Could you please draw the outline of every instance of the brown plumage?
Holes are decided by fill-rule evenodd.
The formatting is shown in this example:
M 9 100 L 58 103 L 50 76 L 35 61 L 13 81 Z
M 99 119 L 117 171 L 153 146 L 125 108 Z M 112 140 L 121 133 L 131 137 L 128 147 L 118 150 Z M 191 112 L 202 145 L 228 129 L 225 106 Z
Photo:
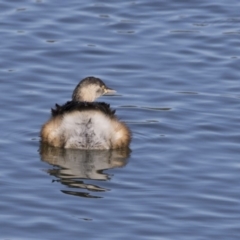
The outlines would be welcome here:
M 40 133 L 42 141 L 56 147 L 88 149 L 112 149 L 125 148 L 129 146 L 131 139 L 131 133 L 126 124 L 118 120 L 115 114 L 115 110 L 112 110 L 109 105 L 103 102 L 92 102 L 98 97 L 107 93 L 115 91 L 106 86 L 101 80 L 93 77 L 88 77 L 80 82 L 75 89 L 72 96 L 73 100 L 68 102 L 61 106 L 57 104 L 55 108 L 52 111 L 52 115 L 49 121 L 44 124 Z

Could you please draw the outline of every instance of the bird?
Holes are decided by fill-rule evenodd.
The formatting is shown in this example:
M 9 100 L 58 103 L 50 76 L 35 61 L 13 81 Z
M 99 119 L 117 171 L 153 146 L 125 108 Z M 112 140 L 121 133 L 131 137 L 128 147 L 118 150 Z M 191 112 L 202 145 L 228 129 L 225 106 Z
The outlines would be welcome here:
M 109 104 L 102 102 L 93 102 L 99 97 L 103 95 L 117 92 L 107 86 L 101 79 L 94 77 L 86 77 L 78 83 L 72 94 L 72 100 L 65 103 L 66 104 L 60 105 L 56 104 L 54 108 L 51 109 L 51 118 L 41 127 L 40 135 L 42 143 L 45 143 L 55 147 L 75 149 L 99 150 L 128 148 L 131 141 L 131 132 L 128 126 L 123 122 L 119 120 L 115 114 L 115 110 L 111 109 Z

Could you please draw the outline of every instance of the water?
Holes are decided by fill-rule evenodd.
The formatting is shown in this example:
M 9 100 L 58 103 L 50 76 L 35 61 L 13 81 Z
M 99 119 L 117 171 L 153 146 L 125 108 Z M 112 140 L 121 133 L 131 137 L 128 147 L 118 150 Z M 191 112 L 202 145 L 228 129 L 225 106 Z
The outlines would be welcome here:
M 240 57 L 239 22 L 240 2 L 236 0 L 224 1 L 143 1 L 123 1 L 116 3 L 109 1 L 92 1 L 2 0 L 0 4 L 0 56 L 1 88 L 0 189 L 1 193 L 0 208 L 0 239 L 134 239 L 235 239 L 240 239 L 240 194 L 239 190 L 240 118 L 238 112 L 240 108 L 240 96 L 239 71 Z M 96 151 L 91 152 L 55 149 L 39 145 L 39 130 L 50 114 L 50 109 L 56 102 L 62 104 L 69 99 L 74 88 L 80 79 L 91 75 L 102 78 L 106 84 L 118 91 L 117 96 L 105 96 L 99 100 L 109 102 L 117 111 L 117 115 L 128 124 L 134 134 L 130 151 Z

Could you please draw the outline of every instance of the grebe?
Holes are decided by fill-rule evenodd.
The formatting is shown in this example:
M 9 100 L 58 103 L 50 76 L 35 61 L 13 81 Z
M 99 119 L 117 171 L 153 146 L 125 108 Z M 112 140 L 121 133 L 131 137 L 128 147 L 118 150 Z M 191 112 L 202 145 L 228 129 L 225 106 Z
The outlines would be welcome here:
M 127 125 L 116 118 L 115 110 L 111 110 L 110 105 L 103 102 L 92 102 L 97 98 L 105 94 L 116 92 L 112 89 L 107 87 L 101 79 L 93 77 L 88 77 L 79 82 L 72 94 L 72 101 L 70 101 L 61 106 L 57 104 L 55 109 L 52 109 L 52 116 L 42 127 L 40 135 L 43 143 L 47 143 L 52 146 L 64 148 L 87 149 L 114 149 L 125 148 L 129 146 L 131 139 L 131 133 Z

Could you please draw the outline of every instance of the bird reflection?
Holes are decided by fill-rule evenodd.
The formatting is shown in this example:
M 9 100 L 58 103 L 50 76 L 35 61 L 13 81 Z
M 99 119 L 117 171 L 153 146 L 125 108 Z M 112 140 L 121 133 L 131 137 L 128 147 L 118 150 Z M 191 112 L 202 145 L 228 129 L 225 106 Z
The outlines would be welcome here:
M 130 149 L 106 150 L 89 150 L 69 149 L 65 149 L 53 147 L 42 143 L 40 146 L 40 151 L 41 159 L 50 164 L 54 166 L 46 171 L 48 174 L 56 177 L 58 180 L 52 180 L 58 182 L 71 188 L 71 191 L 66 190 L 62 190 L 63 193 L 72 195 L 76 196 L 94 198 L 99 198 L 99 196 L 92 195 L 92 192 L 106 191 L 107 189 L 100 186 L 101 181 L 105 181 L 110 179 L 112 177 L 107 173 L 102 171 L 108 169 L 117 168 L 125 166 L 127 164 L 127 160 L 130 154 Z M 98 181 L 98 185 L 86 183 L 89 180 L 94 180 Z M 79 188 L 81 190 L 79 193 Z

